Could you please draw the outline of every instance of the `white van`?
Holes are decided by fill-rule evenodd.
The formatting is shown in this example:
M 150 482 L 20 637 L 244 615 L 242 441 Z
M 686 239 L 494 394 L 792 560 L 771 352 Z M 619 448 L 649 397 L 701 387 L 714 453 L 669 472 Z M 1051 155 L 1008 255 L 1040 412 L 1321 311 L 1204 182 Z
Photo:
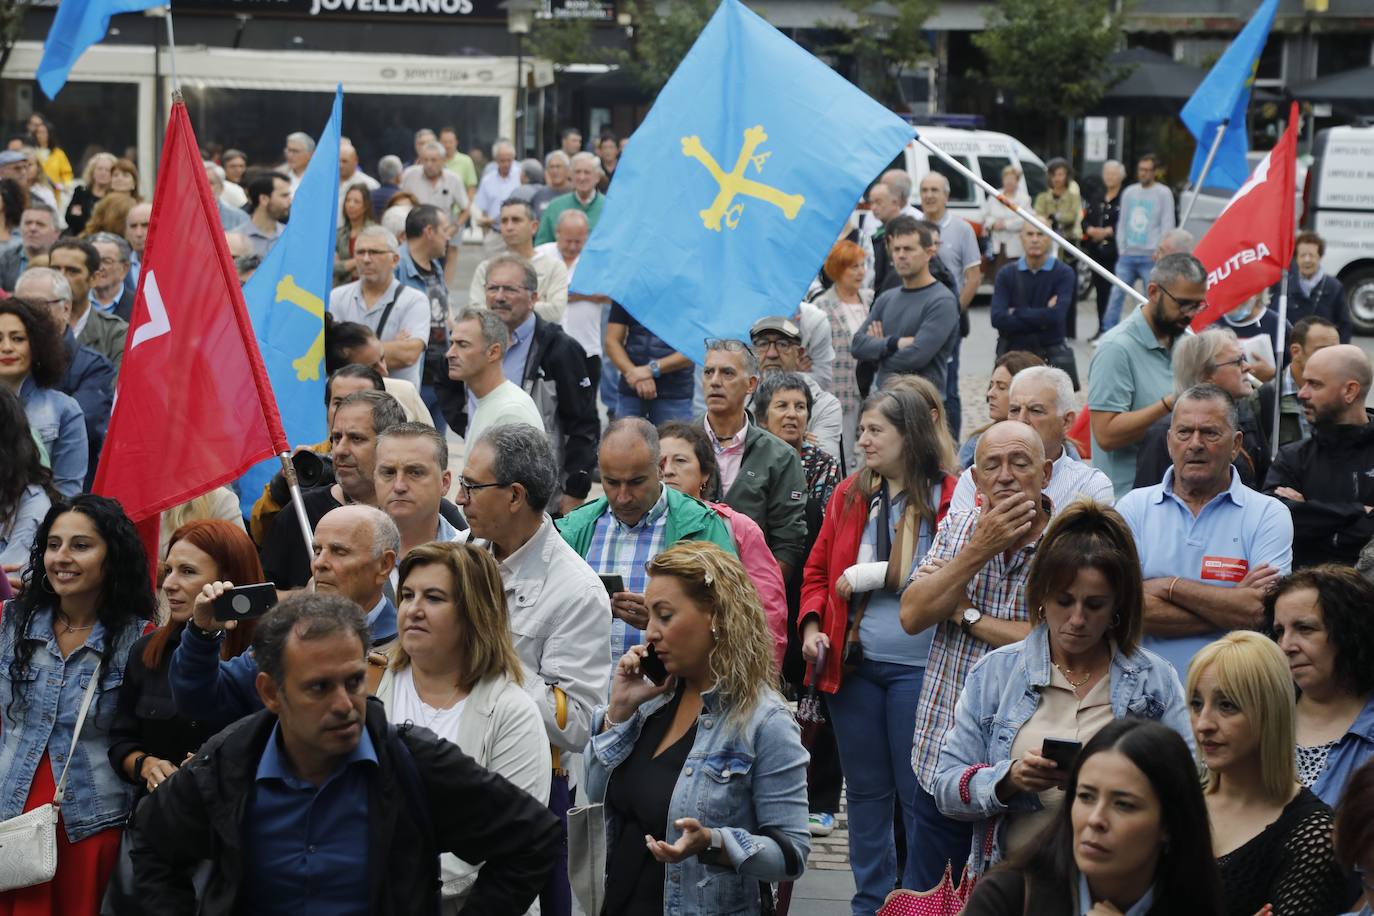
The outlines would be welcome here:
M 1003 167 L 1014 162 L 1020 166 L 1026 188 L 1032 200 L 1048 185 L 1043 161 L 1015 138 L 999 132 L 951 127 L 918 125 L 914 128 L 923 137 L 996 188 L 1001 189 Z M 919 183 L 931 170 L 945 175 L 950 183 L 949 209 L 978 225 L 987 194 L 982 188 L 933 155 L 925 146 L 913 140 L 904 151 L 906 170 L 912 179 L 912 205 L 919 209 Z
M 1320 131 L 1315 140 L 1312 166 L 1308 171 L 1303 193 L 1304 203 L 1301 225 L 1320 234 L 1326 242 L 1326 252 L 1322 262 L 1322 271 L 1342 282 L 1355 329 L 1362 334 L 1374 334 L 1374 127 L 1341 126 Z

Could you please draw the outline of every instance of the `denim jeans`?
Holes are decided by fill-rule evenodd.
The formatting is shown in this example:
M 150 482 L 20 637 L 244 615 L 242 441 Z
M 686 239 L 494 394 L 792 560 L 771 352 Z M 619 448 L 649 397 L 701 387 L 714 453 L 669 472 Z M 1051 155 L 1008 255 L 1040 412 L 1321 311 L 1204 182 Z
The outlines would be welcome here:
M 947 379 L 944 403 L 946 409 L 948 425 L 952 436 L 956 443 L 962 440 L 961 430 L 962 418 L 959 377 L 961 341 L 956 341 L 956 345 L 953 351 L 947 370 Z
M 954 882 L 958 881 L 963 867 L 970 857 L 973 823 L 946 817 L 940 812 L 932 795 L 924 791 L 919 784 L 915 787 L 914 818 L 920 843 L 909 847 L 907 869 L 916 890 L 930 890 L 940 881 L 948 863 L 952 868 Z
M 668 420 L 691 420 L 691 398 L 669 399 L 659 398 L 648 400 L 643 400 L 635 396 L 627 395 L 622 391 L 618 393 L 618 401 L 615 414 L 617 418 L 626 417 L 644 417 L 656 426 Z
M 1147 281 L 1154 262 L 1150 255 L 1120 255 L 1116 263 L 1115 272 L 1118 278 L 1128 285 L 1134 286 L 1136 280 Z M 1118 324 L 1121 318 L 1125 298 L 1125 294 L 1120 287 L 1113 286 L 1111 296 L 1103 323 L 1103 330 L 1108 330 Z
M 857 891 L 851 905 L 853 916 L 873 916 L 895 884 L 897 877 L 893 835 L 894 805 L 899 805 L 906 828 L 908 859 L 900 886 L 909 889 L 928 889 L 915 883 L 914 852 L 924 843 L 913 816 L 913 796 L 919 789 L 911 765 L 912 731 L 925 668 L 865 660 L 856 673 L 846 675 L 839 690 L 826 701 L 832 717 L 845 781 L 849 823 L 849 855 Z
M 422 401 L 431 414 L 435 428 L 442 436 L 446 436 L 448 427 L 441 409 L 437 390 L 433 384 L 428 382 L 421 385 L 420 394 Z

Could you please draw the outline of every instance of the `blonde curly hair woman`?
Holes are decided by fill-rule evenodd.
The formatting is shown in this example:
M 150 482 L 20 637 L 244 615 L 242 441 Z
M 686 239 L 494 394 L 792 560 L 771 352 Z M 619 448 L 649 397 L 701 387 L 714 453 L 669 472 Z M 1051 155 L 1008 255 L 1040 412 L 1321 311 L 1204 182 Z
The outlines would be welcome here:
M 711 543 L 682 541 L 649 561 L 645 599 L 649 615 L 645 645 L 635 646 L 619 660 L 608 706 L 595 712 L 587 759 L 587 789 L 591 800 L 604 803 L 607 843 L 604 914 L 761 912 L 761 883 L 796 879 L 802 872 L 809 847 L 805 752 L 795 722 L 776 689 L 771 640 L 757 594 L 739 561 Z

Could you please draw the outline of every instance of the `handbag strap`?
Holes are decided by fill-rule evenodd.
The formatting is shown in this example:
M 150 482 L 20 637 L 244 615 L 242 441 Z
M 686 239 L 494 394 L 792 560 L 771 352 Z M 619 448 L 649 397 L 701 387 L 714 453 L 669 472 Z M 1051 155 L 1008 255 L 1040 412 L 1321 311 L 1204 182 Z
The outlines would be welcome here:
M 401 293 L 406 288 L 405 284 L 398 283 L 396 292 L 386 306 L 375 329 L 375 332 L 379 340 L 381 340 L 391 314 Z
M 53 804 L 59 806 L 63 801 L 67 772 L 77 748 L 80 734 L 97 686 L 99 679 L 102 661 L 98 660 L 90 681 L 84 693 L 78 715 L 68 756 L 61 773 L 56 789 Z

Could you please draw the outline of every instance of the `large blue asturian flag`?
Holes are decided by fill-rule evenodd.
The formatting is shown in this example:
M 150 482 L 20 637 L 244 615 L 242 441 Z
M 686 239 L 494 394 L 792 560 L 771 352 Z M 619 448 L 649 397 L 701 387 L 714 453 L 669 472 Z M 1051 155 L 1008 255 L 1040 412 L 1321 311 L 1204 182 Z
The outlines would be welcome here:
M 1205 180 L 1206 186 L 1234 190 L 1239 189 L 1247 180 L 1250 170 L 1246 157 L 1248 146 L 1246 116 L 1255 72 L 1278 8 L 1279 0 L 1264 0 L 1250 20 L 1215 64 L 1181 111 L 1180 118 L 1198 141 L 1190 173 L 1190 181 L 1196 186 L 1220 125 L 1226 121 L 1226 130 Z
M 704 339 L 712 337 L 746 338 L 751 324 L 761 316 L 792 315 L 864 189 L 913 137 L 913 129 L 736 0 L 723 0 L 626 147 L 600 219 L 584 250 L 575 277 L 576 291 L 609 295 L 666 342 L 700 364 L 704 361 Z
M 288 224 L 242 292 L 276 399 L 287 439 L 293 446 L 314 444 L 327 436 L 324 405 L 324 317 L 332 284 L 338 202 L 342 85 L 337 87 L 331 113 L 294 196 Z M 258 464 L 240 479 L 241 503 L 246 516 L 265 485 L 281 465 L 276 459 Z
M 140 11 L 157 6 L 167 6 L 170 0 L 60 0 L 44 46 L 44 52 L 37 71 L 37 79 L 43 91 L 50 99 L 54 99 L 65 83 L 72 67 L 89 46 L 98 43 L 105 37 L 111 16 L 115 14 Z

